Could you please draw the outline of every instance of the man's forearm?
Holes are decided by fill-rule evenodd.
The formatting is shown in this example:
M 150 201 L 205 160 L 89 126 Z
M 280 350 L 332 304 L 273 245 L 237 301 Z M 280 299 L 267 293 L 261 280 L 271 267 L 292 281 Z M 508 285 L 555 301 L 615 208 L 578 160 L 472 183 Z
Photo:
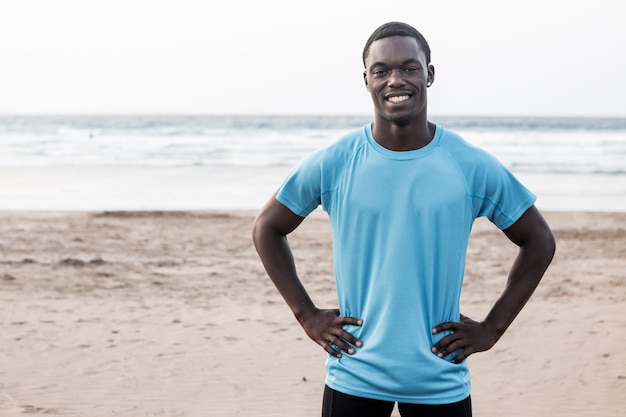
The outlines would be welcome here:
M 545 241 L 532 245 L 522 246 L 509 274 L 505 289 L 500 297 L 496 302 L 485 319 L 486 323 L 495 330 L 499 338 L 507 329 L 528 301 L 540 282 L 552 259 L 554 252 L 553 240 L 549 237 Z
M 298 320 L 302 315 L 316 308 L 301 282 L 297 274 L 292 252 L 287 241 L 286 237 L 267 230 L 261 230 L 260 228 L 255 230 L 253 237 L 254 243 L 260 258 L 268 275 Z

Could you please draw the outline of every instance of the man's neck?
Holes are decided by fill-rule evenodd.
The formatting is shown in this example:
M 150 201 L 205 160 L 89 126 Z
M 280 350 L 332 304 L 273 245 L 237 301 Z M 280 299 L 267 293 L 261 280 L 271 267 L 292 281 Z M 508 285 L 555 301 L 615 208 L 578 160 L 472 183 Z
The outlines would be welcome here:
M 416 121 L 404 125 L 395 123 L 375 121 L 372 127 L 372 133 L 375 140 L 382 146 L 393 151 L 408 151 L 420 149 L 429 144 L 433 139 L 436 127 L 431 123 L 426 120 Z

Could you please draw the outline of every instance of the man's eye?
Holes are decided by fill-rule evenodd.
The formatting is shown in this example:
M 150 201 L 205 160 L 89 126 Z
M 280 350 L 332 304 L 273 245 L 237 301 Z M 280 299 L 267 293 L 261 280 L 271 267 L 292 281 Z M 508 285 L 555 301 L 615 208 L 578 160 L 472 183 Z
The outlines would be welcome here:
M 385 70 L 376 70 L 372 73 L 376 76 L 382 76 L 386 74 L 388 72 Z
M 407 67 L 405 70 L 408 72 L 413 72 L 418 71 L 418 68 L 416 67 Z

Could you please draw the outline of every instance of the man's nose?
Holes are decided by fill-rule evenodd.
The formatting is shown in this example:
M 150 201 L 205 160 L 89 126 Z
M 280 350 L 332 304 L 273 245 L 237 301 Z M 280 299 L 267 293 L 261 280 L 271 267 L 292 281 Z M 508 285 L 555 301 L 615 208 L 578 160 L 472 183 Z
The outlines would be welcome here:
M 405 81 L 403 72 L 400 70 L 392 70 L 389 77 L 388 81 L 388 85 L 392 87 L 405 85 Z

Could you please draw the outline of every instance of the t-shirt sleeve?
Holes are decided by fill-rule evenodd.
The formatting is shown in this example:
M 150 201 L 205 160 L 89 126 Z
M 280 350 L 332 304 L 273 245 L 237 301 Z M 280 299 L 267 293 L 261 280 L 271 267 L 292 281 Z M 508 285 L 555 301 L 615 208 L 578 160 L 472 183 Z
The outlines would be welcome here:
M 321 151 L 318 151 L 300 161 L 291 171 L 283 183 L 279 188 L 277 194 L 277 200 L 288 208 L 295 214 L 302 217 L 306 217 L 321 204 L 321 162 L 322 158 Z
M 503 230 L 513 225 L 536 200 L 536 196 L 529 190 L 499 161 L 490 155 L 486 155 L 482 162 L 481 167 L 477 171 L 478 176 L 474 180 L 475 186 L 472 195 L 476 217 L 485 216 L 499 228 Z

